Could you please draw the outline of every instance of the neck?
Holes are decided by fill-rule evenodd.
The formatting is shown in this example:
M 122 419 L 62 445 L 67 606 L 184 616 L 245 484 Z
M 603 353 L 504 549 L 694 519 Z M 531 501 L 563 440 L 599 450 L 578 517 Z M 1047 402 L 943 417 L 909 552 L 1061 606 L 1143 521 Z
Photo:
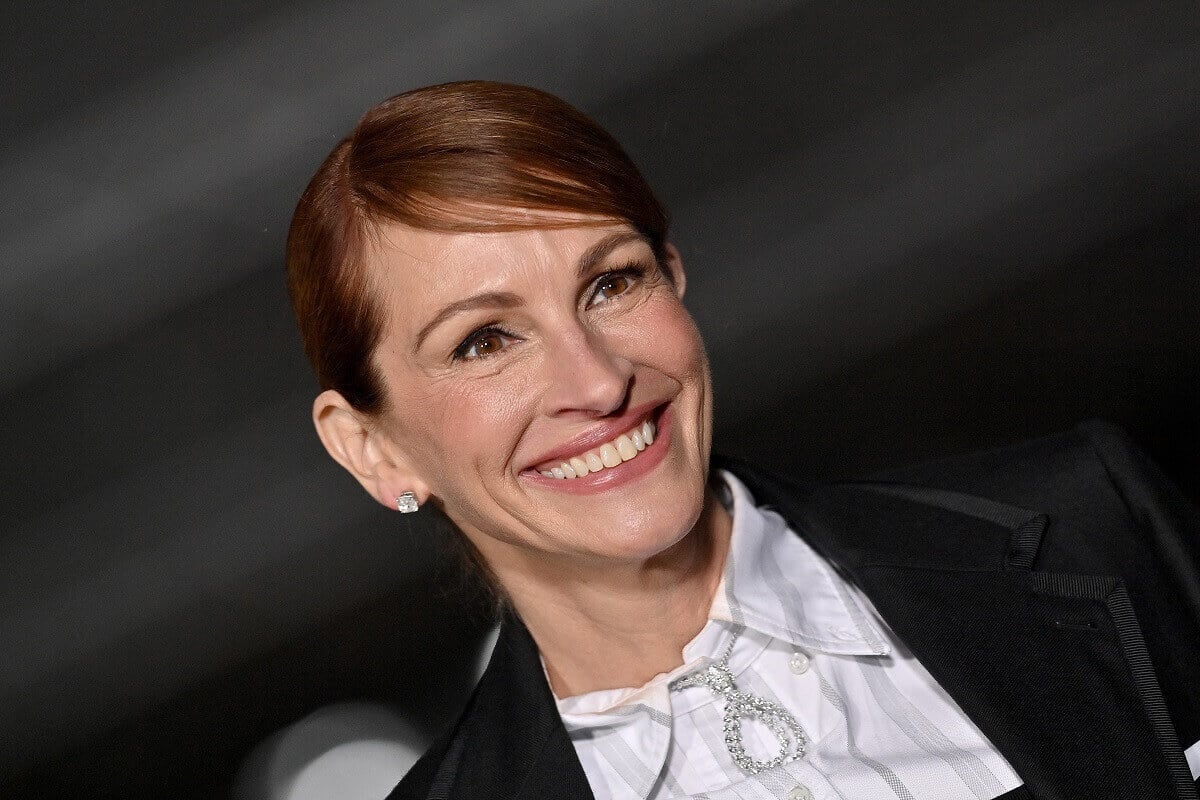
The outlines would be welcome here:
M 658 674 L 682 665 L 682 649 L 705 625 L 713 596 L 720 581 L 728 550 L 732 519 L 710 489 L 700 517 L 691 531 L 672 547 L 643 562 L 580 567 L 555 563 L 549 571 L 531 570 L 505 576 L 504 585 L 516 609 L 539 646 L 554 693 L 561 698 L 593 691 L 642 685 Z

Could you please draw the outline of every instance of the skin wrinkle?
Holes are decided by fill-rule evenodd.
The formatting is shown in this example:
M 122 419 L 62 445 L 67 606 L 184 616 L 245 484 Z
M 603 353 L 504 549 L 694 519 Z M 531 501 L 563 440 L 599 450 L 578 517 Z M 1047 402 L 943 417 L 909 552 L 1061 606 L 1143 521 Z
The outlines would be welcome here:
M 678 252 L 668 246 L 662 262 L 676 280 L 665 280 L 650 245 L 627 225 L 583 217 L 579 226 L 491 233 L 444 233 L 392 226 L 382 231 L 368 265 L 385 316 L 383 336 L 375 356 L 389 401 L 368 436 L 374 457 L 353 473 L 385 505 L 403 490 L 416 489 L 421 500 L 438 503 L 483 556 L 537 640 L 559 695 L 639 684 L 682 663 L 682 647 L 701 629 L 724 563 L 731 521 L 706 486 L 711 430 L 711 383 L 700 335 L 680 299 L 684 283 Z M 663 460 L 643 476 L 593 494 L 571 495 L 524 476 L 536 457 L 624 409 L 669 404 L 672 409 Z M 412 347 L 418 332 L 441 308 L 482 292 L 503 292 L 521 299 L 515 307 L 471 310 L 435 327 L 418 350 Z M 513 336 L 496 352 L 484 358 L 456 360 L 451 356 L 470 332 L 493 323 Z M 631 263 L 646 265 L 648 274 L 631 280 L 622 293 L 592 305 L 594 279 Z M 323 393 L 314 412 L 319 426 L 354 417 L 334 393 Z M 617 244 L 581 277 L 576 272 L 584 253 L 609 241 Z

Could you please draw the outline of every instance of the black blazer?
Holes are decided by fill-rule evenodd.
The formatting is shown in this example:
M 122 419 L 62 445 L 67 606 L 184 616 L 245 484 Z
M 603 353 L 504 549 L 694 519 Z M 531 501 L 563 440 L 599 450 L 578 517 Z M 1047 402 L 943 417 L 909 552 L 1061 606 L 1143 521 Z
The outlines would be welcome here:
M 864 591 L 896 634 L 1009 761 L 1037 800 L 1198 798 L 1182 751 L 1200 738 L 1200 522 L 1195 511 L 1128 442 L 1118 429 L 1090 422 L 1071 432 L 1005 449 L 890 473 L 884 480 L 801 487 L 737 462 L 715 459 L 746 482 L 758 503 L 774 506 L 798 533 Z M 592 794 L 543 676 L 534 642 L 518 618 L 508 615 L 487 669 L 458 723 L 415 765 L 390 798 L 591 798 Z

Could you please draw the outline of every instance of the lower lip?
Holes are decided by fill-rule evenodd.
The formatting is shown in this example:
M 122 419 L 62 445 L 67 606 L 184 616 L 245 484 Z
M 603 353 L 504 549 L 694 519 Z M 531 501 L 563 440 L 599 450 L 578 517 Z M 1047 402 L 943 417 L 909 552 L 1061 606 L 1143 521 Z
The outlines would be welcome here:
M 656 436 L 653 443 L 649 445 L 634 458 L 617 466 L 572 479 L 552 478 L 532 470 L 522 472 L 522 477 L 536 485 L 571 494 L 593 494 L 624 486 L 641 478 L 655 468 L 664 458 L 669 448 L 671 438 L 672 406 L 668 404 L 656 421 Z

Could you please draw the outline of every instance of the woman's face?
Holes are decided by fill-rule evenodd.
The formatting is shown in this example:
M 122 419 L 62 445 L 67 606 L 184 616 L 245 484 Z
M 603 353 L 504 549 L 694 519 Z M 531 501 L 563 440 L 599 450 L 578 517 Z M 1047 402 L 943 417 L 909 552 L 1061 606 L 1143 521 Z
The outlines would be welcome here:
M 626 224 L 588 225 L 487 234 L 430 232 L 397 225 L 386 227 L 368 266 L 386 316 L 382 339 L 373 357 L 385 384 L 389 408 L 375 424 L 391 477 L 379 482 L 381 501 L 415 485 L 429 492 L 499 573 L 508 559 L 550 556 L 578 561 L 636 561 L 652 557 L 681 539 L 695 524 L 704 501 L 711 432 L 711 382 L 701 338 L 681 299 L 685 276 L 674 247 L 659 265 L 648 243 Z

